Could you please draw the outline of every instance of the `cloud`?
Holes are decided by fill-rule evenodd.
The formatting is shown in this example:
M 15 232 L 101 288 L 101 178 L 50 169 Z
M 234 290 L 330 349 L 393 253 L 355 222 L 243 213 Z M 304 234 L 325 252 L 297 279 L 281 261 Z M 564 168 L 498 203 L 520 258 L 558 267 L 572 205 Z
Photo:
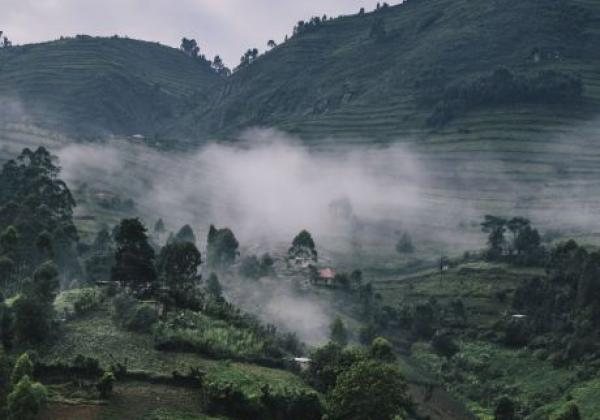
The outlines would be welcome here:
M 295 23 L 299 20 L 315 15 L 333 16 L 357 13 L 360 7 L 373 8 L 375 3 L 362 0 L 306 0 L 301 2 L 293 0 L 180 0 L 176 2 L 168 0 L 4 0 L 0 17 L 0 28 L 16 43 L 39 42 L 82 33 L 107 36 L 116 34 L 153 41 L 177 47 L 182 36 L 195 38 L 208 58 L 220 53 L 230 67 L 236 65 L 243 51 L 250 47 L 264 49 L 269 38 L 280 42 L 286 34 L 290 34 Z

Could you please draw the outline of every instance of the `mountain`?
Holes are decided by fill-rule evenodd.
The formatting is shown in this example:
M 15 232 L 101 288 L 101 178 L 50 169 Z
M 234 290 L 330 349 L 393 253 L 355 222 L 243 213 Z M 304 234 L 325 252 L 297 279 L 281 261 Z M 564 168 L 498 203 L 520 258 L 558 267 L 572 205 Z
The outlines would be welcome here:
M 213 72 L 205 61 L 193 59 L 178 50 L 153 43 L 115 37 L 101 38 L 80 35 L 51 42 L 0 49 L 0 98 L 4 104 L 9 103 L 13 105 L 10 109 L 23 111 L 28 119 L 36 124 L 73 135 L 132 134 L 152 135 L 169 120 L 177 117 L 192 104 L 200 106 L 207 101 L 207 92 L 212 88 L 224 84 L 224 80 Z
M 163 145 L 179 140 L 200 144 L 208 138 L 231 139 L 248 126 L 271 127 L 300 136 L 307 144 L 320 145 L 323 139 L 335 139 L 327 145 L 403 143 L 426 170 L 432 188 L 426 193 L 434 208 L 451 205 L 461 209 L 464 200 L 473 200 L 478 212 L 510 212 L 514 209 L 548 210 L 547 219 L 552 220 L 558 208 L 569 212 L 574 203 L 587 209 L 600 209 L 596 185 L 599 151 L 596 143 L 600 98 L 600 3 L 589 0 L 410 0 L 398 5 L 323 21 L 313 19 L 297 27 L 293 36 L 224 79 L 214 73 L 204 61 L 192 59 L 178 50 L 152 43 L 119 38 L 93 38 L 84 36 L 0 51 L 0 99 L 17 97 L 33 122 L 77 137 L 110 133 L 130 135 L 138 133 L 160 139 Z M 2 141 L 17 145 L 27 127 L 0 131 Z
M 309 138 L 326 136 L 392 139 L 403 136 L 426 133 L 441 124 L 435 124 L 437 111 L 446 126 L 475 110 L 484 112 L 487 125 L 503 125 L 514 120 L 516 114 L 532 122 L 554 120 L 557 113 L 568 120 L 581 118 L 598 111 L 600 96 L 598 89 L 600 6 L 597 2 L 577 0 L 552 0 L 498 1 L 410 0 L 399 5 L 380 9 L 374 12 L 304 24 L 290 40 L 262 55 L 252 64 L 236 72 L 221 89 L 210 109 L 201 105 L 183 119 L 178 128 L 199 135 L 206 133 L 227 135 L 247 126 L 275 126 Z M 443 103 L 450 89 L 458 89 L 460 94 L 504 67 L 520 86 L 530 87 L 536 92 L 521 98 L 509 91 L 506 98 L 495 98 L 485 89 L 471 93 L 467 104 L 458 104 L 466 112 L 444 110 Z M 578 79 L 584 94 L 566 110 L 559 86 L 569 79 Z M 455 126 L 472 127 L 472 121 L 467 118 Z M 549 91 L 549 98 L 539 98 Z

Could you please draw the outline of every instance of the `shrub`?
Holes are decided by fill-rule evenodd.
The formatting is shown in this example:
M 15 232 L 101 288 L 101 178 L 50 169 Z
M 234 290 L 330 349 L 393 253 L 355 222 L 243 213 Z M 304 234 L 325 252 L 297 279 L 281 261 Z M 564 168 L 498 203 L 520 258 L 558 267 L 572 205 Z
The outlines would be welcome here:
M 431 343 L 434 350 L 439 354 L 447 358 L 450 358 L 459 351 L 458 345 L 454 341 L 451 335 L 447 332 L 438 332 L 434 336 Z
M 13 390 L 8 396 L 7 402 L 8 420 L 33 420 L 42 407 L 46 403 L 47 397 L 47 392 L 44 386 L 39 383 L 32 382 L 28 375 L 25 375 L 16 385 Z
M 104 372 L 101 377 L 99 381 L 96 385 L 96 387 L 100 394 L 101 398 L 105 399 L 109 398 L 112 394 L 115 378 L 114 374 L 110 372 Z
M 99 294 L 95 289 L 82 289 L 78 294 L 76 298 L 73 302 L 73 308 L 76 315 L 80 316 L 89 312 L 97 308 L 100 303 L 100 299 Z
M 158 315 L 156 310 L 152 305 L 140 303 L 134 298 L 125 294 L 123 294 L 114 298 L 113 303 L 114 312 L 113 317 L 118 324 L 127 330 L 139 332 L 149 332 L 154 324 L 158 321 Z
M 33 377 L 33 372 L 34 368 L 33 363 L 31 359 L 27 353 L 23 353 L 17 360 L 13 369 L 11 376 L 11 382 L 13 386 L 17 384 L 24 376 Z
M 378 337 L 373 340 L 369 350 L 369 355 L 371 358 L 385 362 L 392 362 L 396 360 L 396 356 L 394 353 L 393 348 L 390 342 L 384 338 Z
M 335 386 L 330 395 L 331 410 L 333 417 L 348 420 L 379 419 L 389 419 L 406 409 L 410 407 L 410 401 L 407 395 L 407 385 L 402 374 L 395 366 L 372 361 L 363 361 L 354 365 L 342 373 L 338 378 Z

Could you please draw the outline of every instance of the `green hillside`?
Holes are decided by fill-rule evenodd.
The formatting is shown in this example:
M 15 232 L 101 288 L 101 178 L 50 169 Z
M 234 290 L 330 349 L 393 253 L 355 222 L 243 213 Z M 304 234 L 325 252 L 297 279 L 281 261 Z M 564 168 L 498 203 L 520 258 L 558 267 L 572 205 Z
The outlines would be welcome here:
M 237 72 L 224 87 L 215 107 L 208 112 L 202 106 L 187 119 L 195 120 L 196 132 L 231 132 L 245 126 L 276 126 L 311 138 L 326 135 L 390 139 L 420 134 L 445 88 L 489 73 L 503 65 L 519 75 L 529 75 L 549 69 L 582 76 L 585 95 L 576 108 L 565 111 L 559 106 L 527 106 L 521 103 L 508 104 L 512 114 L 490 120 L 489 128 L 512 120 L 514 113 L 529 115 L 527 122 L 541 122 L 559 112 L 564 119 L 579 118 L 597 109 L 599 92 L 596 77 L 600 56 L 597 49 L 600 8 L 597 3 L 577 0 L 552 2 L 535 0 L 500 2 L 487 0 L 476 2 L 440 0 L 413 1 L 371 13 L 338 18 L 309 27 L 258 59 L 252 65 Z M 457 126 L 471 126 L 469 119 L 455 122 Z M 379 20 L 383 33 L 378 36 L 374 28 Z
M 26 117 L 30 122 L 58 131 L 81 136 L 92 134 L 137 134 L 152 135 L 156 129 L 168 120 L 176 117 L 192 104 L 206 103 L 208 90 L 223 83 L 222 78 L 213 73 L 205 62 L 190 58 L 178 50 L 153 43 L 121 38 L 97 38 L 86 36 L 78 36 L 51 42 L 14 47 L 0 50 L 0 97 L 2 101 L 11 104 L 12 113 L 25 115 L 4 115 L 10 119 Z

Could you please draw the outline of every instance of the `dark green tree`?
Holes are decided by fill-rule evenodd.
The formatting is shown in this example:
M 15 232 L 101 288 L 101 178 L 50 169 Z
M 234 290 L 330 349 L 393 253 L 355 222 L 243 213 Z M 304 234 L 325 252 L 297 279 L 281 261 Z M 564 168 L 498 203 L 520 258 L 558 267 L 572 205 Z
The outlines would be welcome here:
M 198 57 L 200 50 L 200 49 L 195 39 L 188 39 L 184 37 L 181 41 L 180 48 L 184 53 L 193 58 L 194 58 Z
M 158 258 L 158 271 L 162 280 L 172 289 L 184 289 L 192 287 L 200 281 L 201 277 L 198 271 L 201 262 L 201 255 L 193 242 L 180 242 L 176 241 L 169 244 L 162 248 Z
M 212 297 L 217 298 L 221 298 L 222 294 L 222 288 L 219 281 L 217 276 L 216 273 L 212 272 L 209 276 L 208 278 L 206 287 L 207 291 Z
M 185 224 L 179 231 L 178 231 L 174 238 L 174 241 L 179 242 L 189 242 L 193 244 L 197 243 L 196 242 L 196 237 L 194 232 L 190 225 Z
M 401 415 L 405 410 L 410 408 L 410 400 L 407 394 L 407 385 L 404 377 L 396 366 L 371 360 L 357 363 L 339 375 L 335 386 L 330 395 L 330 405 L 333 418 L 348 420 L 391 420 L 397 415 Z
M 396 251 L 401 254 L 412 253 L 415 251 L 411 236 L 408 233 L 404 232 L 398 241 L 396 245 Z
M 492 259 L 496 259 L 502 256 L 505 244 L 504 234 L 506 230 L 506 219 L 499 217 L 490 215 L 486 215 L 484 221 L 481 225 L 484 232 L 488 233 L 488 258 Z
M 317 262 L 318 256 L 315 243 L 310 233 L 306 230 L 303 230 L 293 239 L 291 248 L 288 251 L 288 257 L 291 259 L 300 258 L 307 259 L 311 259 Z
M 396 356 L 393 350 L 393 347 L 389 341 L 382 337 L 376 337 L 372 342 L 369 348 L 369 356 L 374 359 L 383 362 L 393 362 L 396 360 Z
M 239 244 L 232 231 L 228 228 L 217 229 L 211 224 L 209 231 L 207 249 L 207 264 L 214 269 L 226 269 L 234 263 L 238 253 Z
M 343 346 L 347 345 L 348 341 L 348 332 L 341 317 L 337 316 L 333 321 L 330 326 L 330 340 L 333 342 Z

